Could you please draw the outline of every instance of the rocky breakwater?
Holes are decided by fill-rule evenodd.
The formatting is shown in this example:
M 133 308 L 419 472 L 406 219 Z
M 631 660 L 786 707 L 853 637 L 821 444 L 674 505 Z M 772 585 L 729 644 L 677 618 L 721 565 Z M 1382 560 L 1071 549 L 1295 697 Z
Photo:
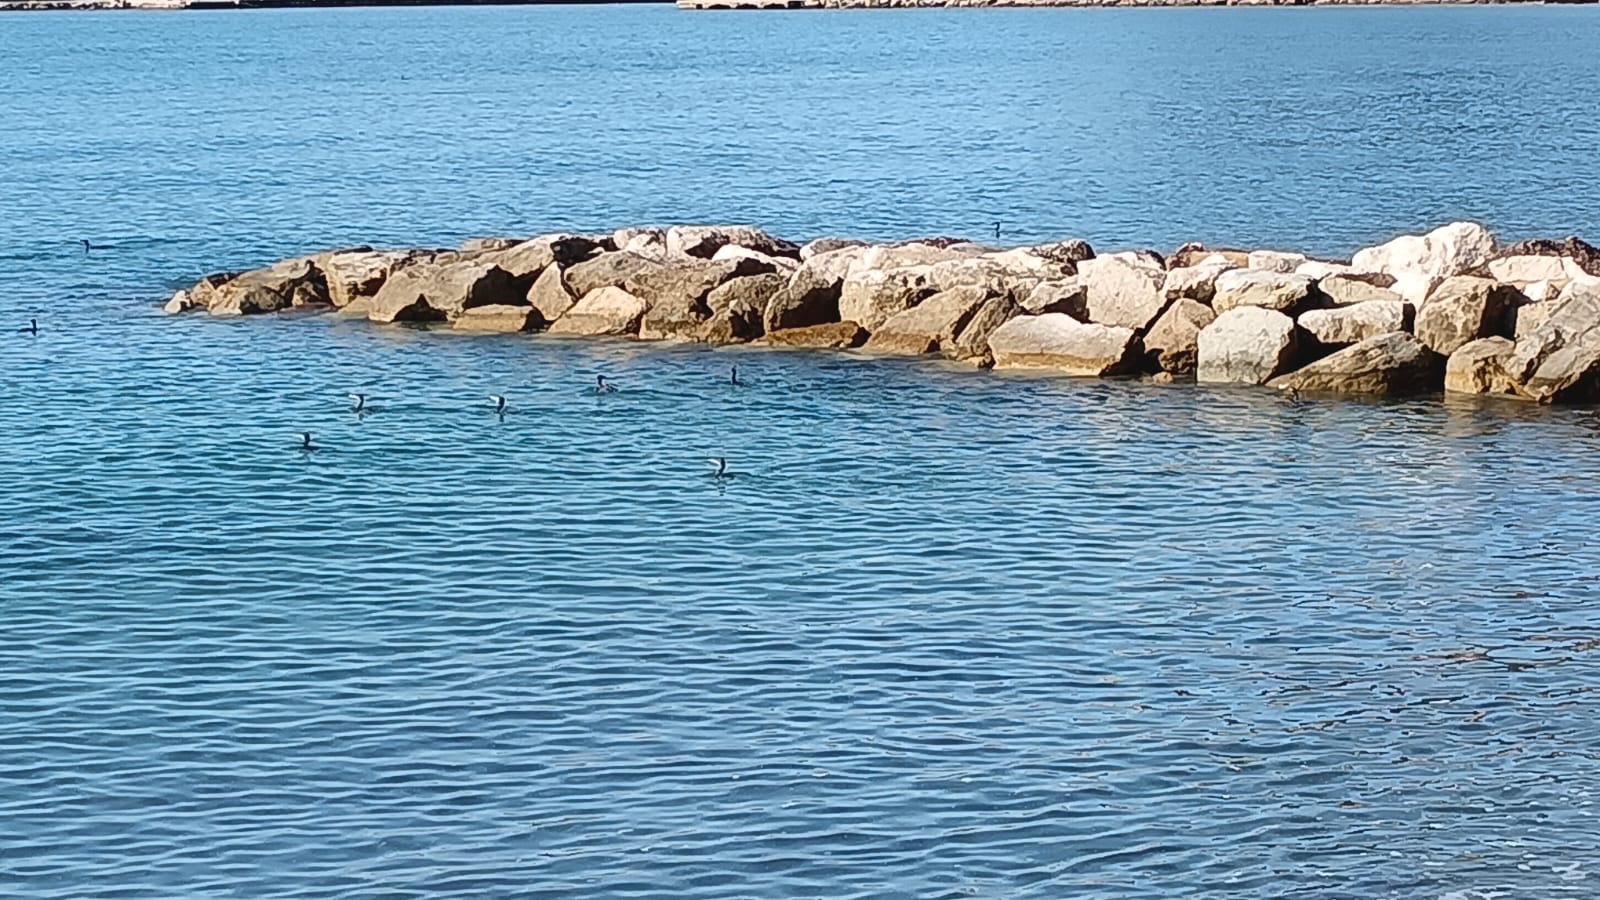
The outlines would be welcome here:
M 1600 251 L 1577 239 L 1501 244 L 1480 225 L 1457 223 L 1362 250 L 1348 260 L 1317 260 L 1295 252 L 1184 246 L 1166 255 L 1149 249 L 1098 254 L 1082 240 L 1003 248 L 947 238 L 873 244 L 830 238 L 797 245 L 750 226 L 685 226 L 474 240 L 453 249 L 344 249 L 285 260 L 262 269 L 208 275 L 167 302 L 167 312 L 204 311 L 219 317 L 320 309 L 388 324 L 502 332 L 818 348 L 904 356 L 939 356 L 981 367 L 1279 388 L 1309 393 L 1409 394 L 1454 391 L 1553 403 L 1600 400 Z

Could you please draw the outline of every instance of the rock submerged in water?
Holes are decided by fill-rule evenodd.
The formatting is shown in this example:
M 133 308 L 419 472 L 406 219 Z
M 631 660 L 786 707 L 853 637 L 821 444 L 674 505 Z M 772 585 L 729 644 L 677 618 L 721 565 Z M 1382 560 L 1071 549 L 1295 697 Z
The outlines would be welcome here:
M 862 347 L 873 353 L 942 356 L 978 365 L 1098 377 L 1126 375 L 1217 384 L 1268 385 L 1310 392 L 1406 394 L 1439 392 L 1497 395 L 1541 402 L 1600 401 L 1600 251 L 1575 238 L 1500 246 L 1481 225 L 1457 223 L 1360 251 L 1349 261 L 1321 260 L 1283 249 L 1219 250 L 1188 244 L 1166 257 L 1145 249 L 1098 255 L 1080 240 L 999 249 L 953 237 L 877 244 L 830 237 L 800 245 L 746 225 L 627 227 L 607 234 L 473 239 L 453 250 L 348 248 L 288 259 L 259 269 L 211 274 L 166 300 L 165 311 L 235 317 L 320 308 L 383 323 L 444 326 L 459 332 L 526 333 L 841 350 Z

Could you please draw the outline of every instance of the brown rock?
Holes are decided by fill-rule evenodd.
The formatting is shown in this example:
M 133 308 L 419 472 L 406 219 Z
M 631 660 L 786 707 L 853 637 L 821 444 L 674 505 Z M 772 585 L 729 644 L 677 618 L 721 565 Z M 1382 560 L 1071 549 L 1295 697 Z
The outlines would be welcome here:
M 1301 329 L 1319 344 L 1330 347 L 1351 345 L 1380 335 L 1407 330 L 1410 306 L 1398 299 L 1388 300 L 1373 300 L 1346 306 L 1312 310 L 1301 314 L 1297 321 Z
M 1162 292 L 1166 274 L 1158 257 L 1151 253 L 1124 252 L 1100 256 L 1081 262 L 1078 267 L 1079 282 L 1085 285 L 1088 318 L 1092 322 L 1143 331 L 1148 328 L 1165 309 L 1167 302 Z
M 801 347 L 824 349 L 841 349 L 859 347 L 866 341 L 869 334 L 856 323 L 846 321 L 768 331 L 765 339 L 768 344 L 776 346 Z
M 1236 384 L 1263 384 L 1293 367 L 1297 350 L 1295 322 L 1285 314 L 1263 307 L 1246 305 L 1222 313 L 1197 336 L 1197 380 L 1201 383 Z
M 325 278 L 309 257 L 281 261 L 265 268 L 245 272 L 230 280 L 214 285 L 204 282 L 191 292 L 196 301 L 204 297 L 209 313 L 218 316 L 248 315 L 273 312 L 293 307 L 330 306 Z
M 1466 343 L 1495 334 L 1504 327 L 1508 312 L 1517 305 L 1521 295 L 1514 288 L 1488 279 L 1469 276 L 1454 276 L 1445 279 L 1430 295 L 1417 314 L 1415 328 L 1417 337 L 1432 351 L 1441 355 L 1449 355 Z
M 1197 369 L 1198 334 L 1216 318 L 1215 312 L 1209 307 L 1195 300 L 1182 298 L 1176 299 L 1145 336 L 1143 344 L 1148 365 L 1175 376 L 1192 377 Z
M 1438 390 L 1440 383 L 1440 359 L 1429 351 L 1413 336 L 1404 332 L 1393 332 L 1364 340 L 1312 363 L 1288 375 L 1269 381 L 1271 387 L 1312 392 L 1400 395 Z
M 1209 257 L 1220 256 L 1233 266 L 1239 268 L 1249 268 L 1249 251 L 1225 248 L 1211 249 L 1199 243 L 1188 243 L 1175 250 L 1166 260 L 1166 265 L 1169 269 L 1192 267 L 1203 264 Z
M 1515 349 L 1514 342 L 1504 337 L 1496 336 L 1472 341 L 1457 348 L 1448 358 L 1445 370 L 1444 388 L 1447 392 L 1471 394 L 1516 394 L 1515 384 L 1505 370 L 1505 364 Z
M 841 319 L 856 322 L 869 331 L 875 332 L 890 318 L 915 306 L 937 292 L 928 277 L 929 266 L 910 266 L 891 269 L 867 269 L 851 272 L 842 282 L 838 304 L 838 314 Z
M 1211 305 L 1220 314 L 1244 306 L 1258 307 L 1291 314 L 1311 304 L 1315 282 L 1306 276 L 1246 269 L 1232 269 L 1218 275 L 1215 281 L 1215 294 Z
M 1563 241 L 1541 240 L 1522 241 L 1504 248 L 1495 255 L 1499 258 L 1534 256 L 1551 256 L 1568 258 L 1580 270 L 1587 275 L 1600 277 L 1600 250 L 1573 235 Z
M 526 298 L 528 302 L 540 315 L 542 320 L 547 323 L 555 321 L 567 313 L 577 301 L 577 297 L 572 293 L 565 282 L 563 265 L 554 262 L 542 271 L 529 289 Z
M 848 248 L 828 253 L 817 254 L 805 261 L 790 278 L 785 288 L 771 299 L 764 313 L 764 328 L 766 332 L 839 322 L 839 301 L 843 281 L 862 254 L 862 248 Z
M 535 331 L 543 327 L 544 321 L 538 312 L 531 307 L 522 305 L 491 305 L 466 309 L 451 323 L 453 329 L 465 331 L 511 333 Z
M 731 278 L 710 292 L 705 299 L 707 307 L 714 316 L 737 302 L 742 302 L 759 312 L 764 311 L 771 300 L 789 282 L 785 276 L 775 273 Z M 758 324 L 756 337 L 761 333 Z
M 665 267 L 663 263 L 634 253 L 618 251 L 605 253 L 564 268 L 565 283 L 572 294 L 579 298 L 605 287 L 622 287 L 632 279 L 636 279 L 645 273 Z
M 1065 279 L 1041 281 L 1019 300 L 1020 305 L 1025 313 L 1035 315 L 1050 313 L 1063 313 L 1084 322 L 1088 318 L 1086 289 L 1075 277 Z
M 368 318 L 378 322 L 419 321 L 436 321 L 457 316 L 466 309 L 479 306 L 500 305 L 518 306 L 526 304 L 525 288 L 520 288 L 511 274 L 492 263 L 470 259 L 463 261 L 411 265 L 392 274 L 367 305 Z
M 716 345 L 723 345 L 746 342 L 760 338 L 763 334 L 762 317 L 762 307 L 754 304 L 742 297 L 731 297 L 719 307 L 714 308 L 712 314 L 700 327 L 695 337 L 699 340 Z
M 947 346 L 953 348 L 956 336 L 962 331 L 977 311 L 991 295 L 982 288 L 964 287 L 941 292 L 928 298 L 918 305 L 892 316 L 873 332 L 866 344 L 867 348 L 885 353 L 918 354 L 933 352 Z
M 1135 331 L 1130 328 L 1080 322 L 1065 314 L 1052 313 L 1038 316 L 1020 316 L 1007 321 L 990 335 L 989 344 L 996 368 L 1011 369 L 1047 369 L 1070 375 L 1099 377 L 1130 372 L 1135 368 L 1139 344 Z
M 941 347 L 947 354 L 959 360 L 974 361 L 981 365 L 993 365 L 993 357 L 988 345 L 994 331 L 1008 321 L 1024 314 L 1021 306 L 1008 295 L 989 298 L 980 306 L 957 336 L 953 344 L 942 342 Z
M 1569 285 L 1569 290 L 1546 321 L 1526 336 L 1517 340 L 1514 351 L 1504 362 L 1505 371 L 1516 384 L 1519 394 L 1541 402 L 1587 400 L 1596 397 L 1600 372 L 1600 288 L 1571 290 Z
M 697 257 L 709 259 L 721 248 L 730 244 L 740 246 L 769 256 L 799 258 L 800 247 L 794 243 L 771 236 L 761 229 L 746 225 L 725 225 L 703 226 L 682 225 L 668 228 L 665 237 L 668 255 Z
M 617 286 L 606 286 L 585 294 L 567 313 L 550 325 L 549 333 L 556 335 L 617 336 L 637 334 L 641 320 L 648 310 L 647 302 Z
M 431 260 L 434 254 L 426 251 L 375 251 L 368 248 L 324 253 L 314 257 L 316 266 L 323 272 L 330 302 L 337 309 L 343 309 L 352 303 L 375 296 L 393 272 L 410 265 Z

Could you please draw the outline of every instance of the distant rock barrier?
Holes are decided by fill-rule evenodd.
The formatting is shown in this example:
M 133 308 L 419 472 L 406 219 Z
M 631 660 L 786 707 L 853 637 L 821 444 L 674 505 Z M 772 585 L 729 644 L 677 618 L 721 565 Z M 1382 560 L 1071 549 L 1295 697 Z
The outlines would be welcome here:
M 1594 3 L 1598 0 L 675 0 L 678 8 L 695 10 L 864 9 L 951 8 L 1028 7 L 1074 7 L 1081 8 L 1154 7 L 1256 6 L 1284 7 L 1295 6 L 1397 6 L 1498 5 L 1525 2 L 1548 2 L 1572 5 Z
M 985 368 L 1040 370 L 1068 375 L 1265 386 L 1308 393 L 1397 395 L 1448 392 L 1496 395 L 1543 403 L 1600 401 L 1600 251 L 1577 238 L 1501 244 L 1481 225 L 1461 222 L 1358 251 L 1351 260 L 1318 260 L 1293 252 L 1184 246 L 1166 255 L 1147 249 L 1098 254 L 1081 239 L 1005 249 L 948 237 L 876 244 L 827 237 L 799 245 L 747 225 L 620 229 L 609 234 L 474 239 L 454 249 L 343 249 L 290 259 L 254 271 L 210 274 L 166 302 L 168 313 L 203 311 L 219 317 L 320 309 L 383 323 L 472 331 L 833 349 L 901 356 L 940 356 Z

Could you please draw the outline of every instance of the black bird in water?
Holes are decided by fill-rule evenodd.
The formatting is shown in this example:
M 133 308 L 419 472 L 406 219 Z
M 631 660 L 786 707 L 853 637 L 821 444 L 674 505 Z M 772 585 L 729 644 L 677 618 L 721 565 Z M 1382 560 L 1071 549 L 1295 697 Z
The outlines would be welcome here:
M 507 402 L 505 397 L 500 395 L 490 395 L 489 398 L 494 405 L 494 412 L 498 415 L 504 416 L 507 406 Z
M 101 245 L 93 244 L 87 240 L 80 240 L 80 243 L 83 247 L 85 256 L 90 255 L 91 250 L 100 250 L 111 249 L 106 245 Z
M 738 371 L 736 366 L 730 367 L 730 384 L 734 386 L 741 386 L 743 385 L 738 376 Z
M 736 477 L 736 473 L 728 472 L 726 459 L 722 457 L 707 458 L 709 463 L 714 466 L 715 470 L 710 477 L 716 480 L 721 481 L 731 480 Z
M 318 448 L 312 444 L 312 436 L 309 432 L 301 433 L 302 443 L 299 449 L 303 452 L 315 452 Z
M 38 336 L 39 330 L 36 319 L 30 319 L 28 325 L 18 329 L 18 333 L 28 334 L 34 336 Z
M 1000 240 L 1001 234 L 1001 223 L 997 221 L 993 223 L 993 234 L 996 241 Z
M 596 380 L 595 393 L 611 393 L 616 391 L 615 386 L 607 382 L 603 375 L 597 375 Z
M 367 411 L 366 402 L 366 395 L 359 393 L 352 393 L 348 395 L 353 402 L 352 411 L 358 414 L 362 414 Z

